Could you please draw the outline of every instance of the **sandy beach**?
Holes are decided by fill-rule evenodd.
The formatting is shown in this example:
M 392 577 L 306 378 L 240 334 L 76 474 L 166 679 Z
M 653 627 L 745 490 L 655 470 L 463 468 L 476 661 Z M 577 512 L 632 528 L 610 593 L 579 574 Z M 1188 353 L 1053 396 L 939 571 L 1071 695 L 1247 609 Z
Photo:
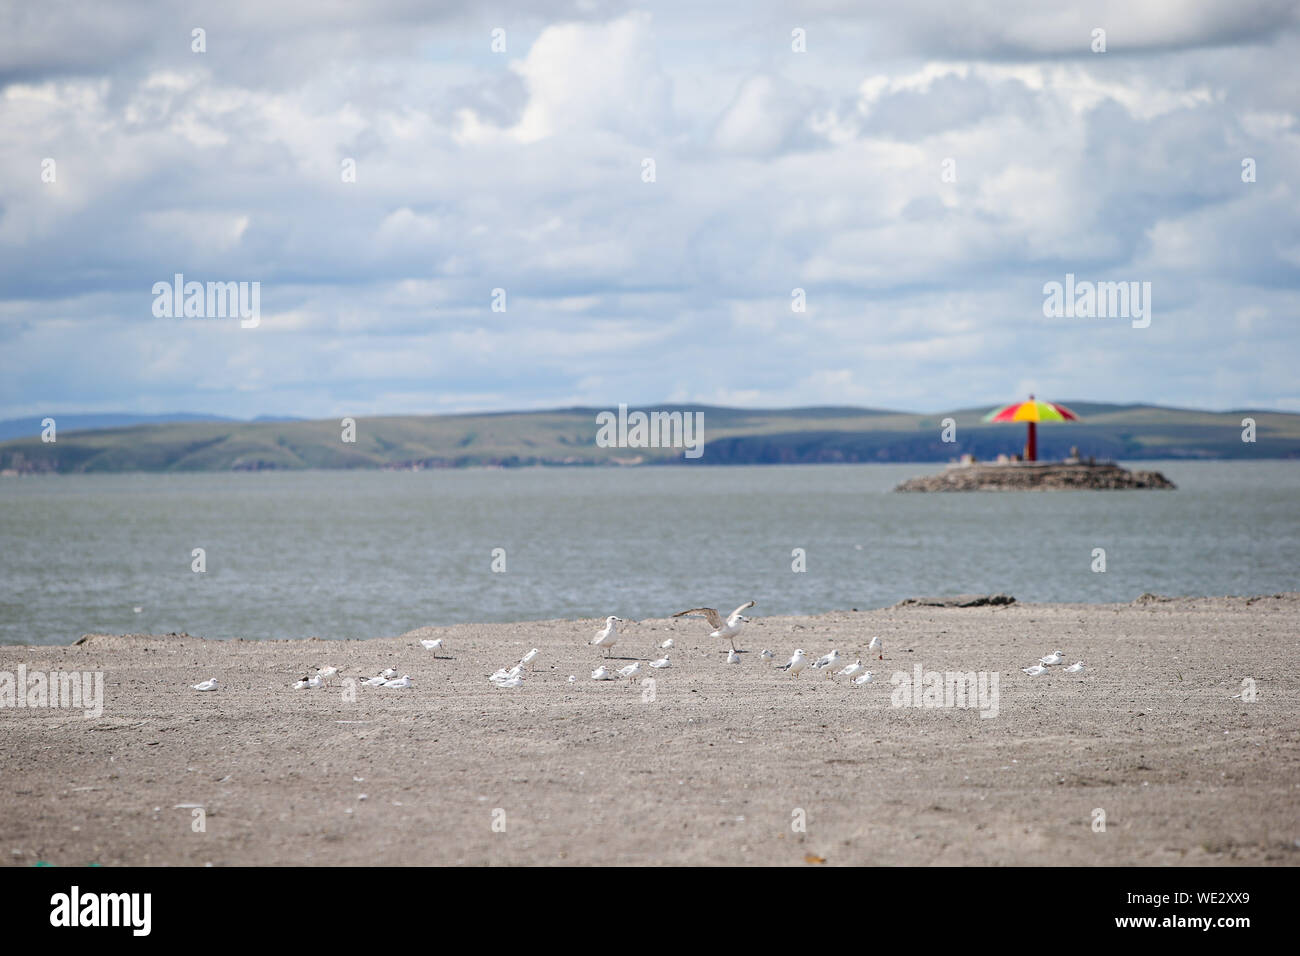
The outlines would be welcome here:
M 351 641 L 207 641 L 193 636 L 89 636 L 73 647 L 0 647 L 0 672 L 103 672 L 103 715 L 90 720 L 74 709 L 0 709 L 0 860 L 9 865 L 546 864 L 941 864 L 1126 865 L 1294 864 L 1300 861 L 1300 676 L 1296 668 L 1300 593 L 1262 597 L 1151 599 L 1120 605 L 911 606 L 799 618 L 758 616 L 740 637 L 742 663 L 731 666 L 701 620 L 645 620 L 623 627 L 615 664 L 660 656 L 659 643 L 672 637 L 671 669 L 644 672 L 655 688 L 589 679 L 600 655 L 586 644 L 600 623 L 595 619 L 425 628 L 399 637 Z M 998 674 L 997 717 L 974 708 L 894 706 L 890 676 L 924 670 Z M 884 639 L 884 660 L 870 661 L 874 683 L 859 687 L 809 671 L 795 680 L 759 657 L 767 647 L 783 662 L 795 647 L 864 659 L 871 636 Z M 327 664 L 356 679 L 390 666 L 412 677 L 410 690 L 356 688 L 291 691 L 294 679 Z M 485 677 L 536 646 L 539 666 L 518 689 L 497 689 Z M 1058 647 L 1088 670 L 1028 677 L 1019 670 Z M 189 686 L 212 676 L 220 683 L 216 693 L 196 693 Z M 431 654 L 418 642 L 443 636 L 447 650 Z M 1256 683 L 1256 700 L 1237 699 L 1248 677 Z

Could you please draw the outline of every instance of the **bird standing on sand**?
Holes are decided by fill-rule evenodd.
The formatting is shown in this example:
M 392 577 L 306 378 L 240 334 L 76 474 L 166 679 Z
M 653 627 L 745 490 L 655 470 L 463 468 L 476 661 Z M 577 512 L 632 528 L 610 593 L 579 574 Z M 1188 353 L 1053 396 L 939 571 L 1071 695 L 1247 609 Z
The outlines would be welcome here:
M 672 648 L 674 643 L 672 637 L 662 642 L 660 646 L 661 649 L 667 650 Z
M 826 669 L 828 678 L 831 678 L 831 669 L 840 658 L 838 650 L 833 649 L 830 653 L 826 654 L 811 665 L 815 669 Z
M 443 645 L 444 639 L 442 638 L 430 640 L 421 638 L 420 643 L 423 648 L 427 650 L 434 651 L 436 657 L 436 653 Z
M 736 650 L 734 639 L 748 619 L 740 613 L 756 604 L 752 600 L 735 609 L 724 621 L 717 610 L 713 608 L 697 608 L 675 613 L 672 617 L 679 617 L 691 615 L 702 615 L 714 629 L 709 636 L 715 638 L 727 638 L 731 643 L 731 650 Z
M 604 649 L 608 652 L 617 642 L 617 624 L 623 623 L 622 619 L 610 614 L 606 619 L 605 627 L 596 633 L 595 637 L 589 642 L 589 646 L 594 646 Z
M 530 670 L 534 669 L 532 666 L 534 662 L 540 653 L 539 649 L 534 647 L 524 655 L 520 662 L 521 665 L 528 666 Z
M 878 656 L 878 659 L 883 660 L 883 643 L 880 637 L 876 636 L 871 639 L 868 647 L 869 653 L 873 651 L 877 652 Z
M 760 654 L 760 658 L 764 660 L 772 660 L 774 657 L 774 653 L 769 649 L 764 649 Z
M 853 664 L 849 664 L 838 672 L 840 676 L 844 676 L 847 678 L 853 678 L 864 670 L 863 666 L 859 658 Z
M 728 654 L 726 659 L 726 663 L 731 664 L 740 664 L 740 659 L 738 653 L 733 649 L 728 651 Z
M 630 681 L 638 678 L 641 671 L 641 661 L 637 661 L 618 670 L 618 674 Z
M 786 664 L 777 666 L 777 669 L 787 671 L 793 676 L 797 677 L 802 670 L 806 667 L 808 663 L 803 649 L 796 649 L 792 656 Z

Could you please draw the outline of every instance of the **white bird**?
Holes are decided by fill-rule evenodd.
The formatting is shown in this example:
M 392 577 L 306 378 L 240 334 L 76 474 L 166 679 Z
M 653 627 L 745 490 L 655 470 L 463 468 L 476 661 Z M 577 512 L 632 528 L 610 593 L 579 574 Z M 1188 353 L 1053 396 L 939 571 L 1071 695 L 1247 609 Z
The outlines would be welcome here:
M 387 680 L 395 679 L 397 676 L 397 671 L 392 668 L 386 668 L 378 675 Z
M 363 686 L 370 686 L 375 687 L 384 685 L 389 679 L 382 676 L 376 676 L 361 682 Z
M 860 660 L 858 658 L 853 664 L 849 664 L 838 672 L 840 676 L 844 676 L 847 678 L 853 678 L 865 669 Z
M 617 642 L 617 624 L 623 623 L 623 620 L 613 615 L 606 617 L 605 627 L 596 633 L 595 637 L 589 642 L 589 646 L 595 646 L 609 651 Z
M 827 677 L 831 677 L 831 671 L 829 670 L 840 658 L 838 650 L 833 649 L 831 652 L 823 656 L 811 665 L 815 669 L 827 669 Z
M 874 650 L 878 655 L 878 659 L 883 660 L 883 643 L 880 637 L 876 636 L 871 639 L 868 647 L 869 653 Z
M 776 668 L 788 672 L 793 676 L 797 677 L 802 670 L 807 666 L 808 662 L 803 649 L 796 649 L 790 659 L 785 665 L 781 665 Z
M 653 668 L 660 669 L 667 668 L 671 666 L 669 658 L 666 656 L 657 660 L 649 662 L 649 666 Z
M 385 682 L 384 686 L 388 688 L 410 688 L 413 684 L 408 675 L 403 675 L 401 678 L 391 679 Z
M 1079 661 L 1065 668 L 1063 672 L 1070 673 L 1078 673 L 1083 671 L 1086 666 L 1083 661 Z
M 517 675 L 506 680 L 494 682 L 496 687 L 503 688 L 513 688 L 521 686 L 523 682 L 522 678 Z
M 617 675 L 609 670 L 603 665 L 592 672 L 591 676 L 593 680 L 602 681 L 617 679 Z
M 872 672 L 867 671 L 854 679 L 853 684 L 860 686 L 871 682 L 873 678 Z
M 740 663 L 740 659 L 738 653 L 733 649 L 728 651 L 726 662 L 729 664 L 736 664 Z
M 527 666 L 532 664 L 539 655 L 539 649 L 534 647 L 521 658 L 520 664 Z
M 317 689 L 325 685 L 323 679 L 318 675 L 300 680 L 293 685 L 294 689 Z
M 1022 671 L 1029 676 L 1039 676 L 1047 672 L 1048 668 L 1040 664 L 1036 664 L 1026 668 L 1022 668 Z
M 576 675 L 569 675 L 567 679 L 567 683 L 576 683 Z
M 139 614 L 143 612 L 143 606 L 136 606 L 132 608 L 134 613 Z
M 724 621 L 715 608 L 697 608 L 675 613 L 672 617 L 678 617 L 690 615 L 703 615 L 714 629 L 709 636 L 715 638 L 725 638 L 730 641 L 732 650 L 736 650 L 734 640 L 748 619 L 740 613 L 756 604 L 752 600 L 735 609 Z
M 641 671 L 641 661 L 637 661 L 618 670 L 619 675 L 630 680 L 637 678 Z
M 774 653 L 769 649 L 764 649 L 760 654 L 760 658 L 764 660 L 772 660 L 774 657 Z
M 424 649 L 437 652 L 436 651 L 442 648 L 444 639 L 442 638 L 430 640 L 426 639 L 420 639 L 420 644 Z
M 666 650 L 671 649 L 674 645 L 673 639 L 669 638 L 662 642 L 659 649 L 664 649 Z
M 325 682 L 338 675 L 339 671 L 337 667 L 329 666 L 318 669 L 316 676 Z
M 1058 650 L 1046 656 L 1040 658 L 1038 662 L 1044 666 L 1055 666 L 1063 664 L 1065 659 L 1062 651 Z
M 195 685 L 192 685 L 192 689 L 202 692 L 217 691 L 217 682 L 215 678 L 211 678 Z
M 496 682 L 503 681 L 512 679 L 520 675 L 523 669 L 522 664 L 518 664 L 508 669 L 502 668 L 489 677 L 489 681 Z

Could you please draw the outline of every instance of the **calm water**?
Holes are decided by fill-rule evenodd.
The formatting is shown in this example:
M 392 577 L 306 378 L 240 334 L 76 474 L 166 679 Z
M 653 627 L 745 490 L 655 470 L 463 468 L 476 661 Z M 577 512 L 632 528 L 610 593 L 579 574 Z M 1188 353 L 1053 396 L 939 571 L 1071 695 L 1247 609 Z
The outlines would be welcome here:
M 935 470 L 928 465 L 435 471 L 422 473 L 334 472 L 29 477 L 0 479 L 0 643 L 68 643 L 86 632 L 188 632 L 211 637 L 390 636 L 423 624 L 564 617 L 661 616 L 702 602 L 727 610 L 753 596 L 762 615 L 884 606 L 911 595 L 1003 591 L 1031 601 L 1128 601 L 1145 591 L 1173 594 L 1265 593 L 1300 589 L 1300 462 L 1162 462 L 1153 464 L 1179 485 L 1178 491 L 896 495 L 889 490 L 906 477 Z M 191 549 L 206 548 L 207 573 L 191 572 Z M 793 548 L 806 549 L 807 573 L 791 572 Z M 1106 548 L 1107 573 L 1090 571 L 1095 547 Z M 494 548 L 506 549 L 506 573 L 491 572 Z

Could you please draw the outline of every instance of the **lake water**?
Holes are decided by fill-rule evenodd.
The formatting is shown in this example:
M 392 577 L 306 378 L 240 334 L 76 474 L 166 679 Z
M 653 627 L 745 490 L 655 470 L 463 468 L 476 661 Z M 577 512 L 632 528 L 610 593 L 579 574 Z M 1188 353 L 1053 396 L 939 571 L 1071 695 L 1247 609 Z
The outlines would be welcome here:
M 1127 462 L 1161 470 L 1180 487 L 1175 491 L 936 494 L 892 494 L 899 480 L 936 470 L 930 465 L 704 467 L 42 476 L 0 479 L 0 643 L 69 643 L 85 632 L 187 632 L 212 638 L 359 637 L 394 635 L 424 624 L 618 615 L 636 620 L 707 603 L 726 611 L 753 597 L 760 615 L 886 606 L 908 596 L 1002 591 L 1024 601 L 1126 602 L 1146 591 L 1168 594 L 1248 594 L 1300 589 L 1300 462 Z M 206 549 L 206 573 L 191 571 L 193 548 Z M 1105 548 L 1106 572 L 1092 572 L 1093 548 Z M 795 548 L 805 549 L 807 571 L 792 572 Z M 491 570 L 496 548 L 505 549 L 505 573 Z

